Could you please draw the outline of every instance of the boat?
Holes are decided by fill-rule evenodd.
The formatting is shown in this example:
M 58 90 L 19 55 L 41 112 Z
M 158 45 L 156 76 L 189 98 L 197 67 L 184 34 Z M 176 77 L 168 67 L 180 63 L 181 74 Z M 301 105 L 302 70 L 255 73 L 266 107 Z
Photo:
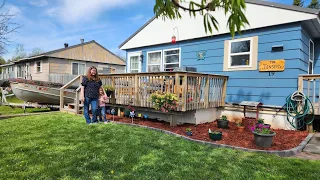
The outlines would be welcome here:
M 9 79 L 10 84 L 13 94 L 18 98 L 26 102 L 36 103 L 40 105 L 59 105 L 60 103 L 60 89 L 63 85 L 64 84 L 54 83 L 43 81 L 28 80 L 15 78 L 16 79 Z M 64 91 L 64 103 L 74 103 L 76 95 L 76 88 L 78 87 L 72 86 L 70 87 Z

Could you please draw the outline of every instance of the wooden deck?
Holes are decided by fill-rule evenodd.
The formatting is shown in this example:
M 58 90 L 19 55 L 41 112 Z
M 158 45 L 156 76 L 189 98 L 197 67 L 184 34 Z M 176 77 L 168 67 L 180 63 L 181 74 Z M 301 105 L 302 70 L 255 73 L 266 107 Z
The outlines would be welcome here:
M 187 72 L 161 72 L 157 73 L 139 73 L 117 74 L 104 75 L 100 77 L 104 85 L 112 85 L 115 89 L 115 93 L 111 98 L 109 103 L 112 104 L 126 105 L 149 108 L 153 108 L 153 105 L 150 101 L 151 94 L 157 92 L 168 92 L 176 94 L 179 100 L 177 111 L 185 111 L 208 108 L 224 106 L 226 93 L 226 88 L 228 77 L 226 76 L 207 74 Z
M 302 92 L 309 98 L 313 105 L 315 115 L 320 115 L 320 74 L 312 74 L 308 75 L 301 75 L 299 76 L 298 85 L 298 89 L 301 93 Z

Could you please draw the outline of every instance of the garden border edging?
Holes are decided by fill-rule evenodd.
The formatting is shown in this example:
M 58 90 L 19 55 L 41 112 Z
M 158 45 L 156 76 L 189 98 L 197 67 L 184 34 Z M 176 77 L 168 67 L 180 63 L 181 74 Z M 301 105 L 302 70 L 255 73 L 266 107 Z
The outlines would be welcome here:
M 263 153 L 272 154 L 278 155 L 282 157 L 286 157 L 293 156 L 302 151 L 310 140 L 314 134 L 315 133 L 309 133 L 307 137 L 297 146 L 291 149 L 287 150 L 262 150 L 252 149 L 235 146 L 228 145 L 224 144 L 219 144 L 211 142 L 193 139 L 173 132 L 157 128 L 135 124 L 113 121 L 111 122 L 119 124 L 135 126 L 149 129 L 158 131 L 163 132 L 167 134 L 175 135 L 176 137 L 180 137 L 185 139 L 191 141 L 207 145 L 218 148 L 228 148 L 233 149 L 246 151 L 253 152 L 259 152 Z

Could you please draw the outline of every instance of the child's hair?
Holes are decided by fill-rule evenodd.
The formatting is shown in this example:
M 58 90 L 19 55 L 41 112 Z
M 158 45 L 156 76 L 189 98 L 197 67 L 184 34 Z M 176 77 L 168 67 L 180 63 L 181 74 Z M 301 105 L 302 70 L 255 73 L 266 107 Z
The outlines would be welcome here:
M 100 88 L 99 91 L 99 96 L 105 95 L 104 94 L 103 89 Z

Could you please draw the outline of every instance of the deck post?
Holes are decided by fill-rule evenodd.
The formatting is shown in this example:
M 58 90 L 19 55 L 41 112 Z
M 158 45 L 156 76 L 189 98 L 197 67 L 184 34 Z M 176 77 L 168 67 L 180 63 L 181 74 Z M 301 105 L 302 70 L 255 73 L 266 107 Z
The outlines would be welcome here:
M 61 112 L 64 108 L 64 88 L 61 88 L 60 91 L 60 110 Z
M 208 75 L 207 75 L 205 83 L 204 96 L 204 108 L 208 108 L 209 106 L 209 84 L 210 86 L 209 82 L 211 82 L 209 80 L 210 76 Z
M 141 106 L 140 102 L 139 91 L 139 79 L 137 74 L 135 74 L 134 81 L 134 106 Z
M 181 107 L 181 111 L 186 111 L 187 109 L 187 85 L 188 81 L 187 83 L 187 79 L 188 77 L 186 72 L 183 77 L 182 84 L 182 92 Z
M 114 86 L 114 90 L 115 89 L 110 98 L 110 103 L 112 104 L 116 104 L 115 93 L 116 95 L 115 81 L 114 77 L 112 77 L 111 84 L 113 88 Z
M 180 98 L 180 74 L 176 73 L 175 76 L 174 90 L 176 95 L 179 100 Z M 180 110 L 180 107 L 178 107 L 177 110 Z
M 227 78 L 225 78 L 227 77 L 223 78 L 224 83 L 223 81 L 222 97 L 221 102 L 221 106 L 225 106 L 226 91 L 227 89 Z

